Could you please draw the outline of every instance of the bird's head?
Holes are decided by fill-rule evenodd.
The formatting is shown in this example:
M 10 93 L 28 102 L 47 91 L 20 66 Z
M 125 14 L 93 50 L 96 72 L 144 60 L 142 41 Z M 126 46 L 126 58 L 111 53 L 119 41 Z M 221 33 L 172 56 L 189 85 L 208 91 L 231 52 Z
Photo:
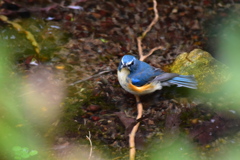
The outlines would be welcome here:
M 129 55 L 124 55 L 126 56 L 123 56 L 120 63 L 118 67 L 118 70 L 121 71 L 121 69 L 126 68 L 130 71 L 136 70 L 137 64 L 138 64 L 138 60 L 133 56 Z

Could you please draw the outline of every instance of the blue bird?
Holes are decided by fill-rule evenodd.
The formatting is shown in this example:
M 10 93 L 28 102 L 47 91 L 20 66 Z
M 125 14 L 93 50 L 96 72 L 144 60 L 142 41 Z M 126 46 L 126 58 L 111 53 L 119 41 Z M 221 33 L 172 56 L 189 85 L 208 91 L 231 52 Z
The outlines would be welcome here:
M 151 93 L 157 90 L 161 90 L 163 86 L 166 86 L 177 85 L 177 87 L 185 87 L 193 89 L 197 89 L 197 83 L 195 80 L 194 76 L 190 75 L 181 75 L 174 73 L 167 73 L 158 68 L 153 67 L 146 63 L 142 61 L 140 61 L 133 56 L 129 55 L 124 55 L 126 56 L 123 56 L 120 63 L 118 67 L 118 79 L 121 86 L 127 91 L 135 95 L 143 95 Z

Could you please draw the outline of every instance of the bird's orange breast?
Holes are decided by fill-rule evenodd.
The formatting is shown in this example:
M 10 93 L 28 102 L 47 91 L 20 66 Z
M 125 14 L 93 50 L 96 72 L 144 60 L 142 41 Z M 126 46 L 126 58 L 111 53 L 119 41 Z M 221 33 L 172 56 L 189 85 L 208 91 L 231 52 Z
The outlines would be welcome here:
M 154 88 L 154 86 L 150 83 L 151 84 L 147 84 L 143 86 L 139 87 L 134 85 L 130 82 L 128 85 L 128 88 L 137 93 L 141 93 L 147 91 L 155 89 Z

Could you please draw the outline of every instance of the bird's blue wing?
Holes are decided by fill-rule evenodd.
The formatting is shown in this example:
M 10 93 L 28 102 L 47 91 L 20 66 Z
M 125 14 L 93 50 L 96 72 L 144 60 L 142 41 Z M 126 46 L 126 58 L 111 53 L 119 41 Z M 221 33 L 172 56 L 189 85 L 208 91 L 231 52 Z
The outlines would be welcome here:
M 128 76 L 131 80 L 133 85 L 135 85 L 139 87 L 144 85 L 148 83 L 152 80 L 158 75 L 161 74 L 161 70 L 153 68 L 154 67 L 148 66 L 144 66 L 144 64 L 141 68 L 140 66 L 139 69 L 132 73 Z
M 178 76 L 173 78 L 167 81 L 167 83 L 176 85 L 179 87 L 184 87 L 193 89 L 197 89 L 197 85 L 198 85 L 194 77 L 195 76 L 189 75 L 180 75 Z

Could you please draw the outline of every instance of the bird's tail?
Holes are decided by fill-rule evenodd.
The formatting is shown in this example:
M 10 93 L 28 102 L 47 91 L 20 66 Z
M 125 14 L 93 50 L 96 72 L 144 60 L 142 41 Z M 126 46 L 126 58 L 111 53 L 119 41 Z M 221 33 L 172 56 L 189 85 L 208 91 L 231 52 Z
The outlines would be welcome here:
M 189 75 L 181 75 L 177 76 L 167 81 L 168 83 L 173 84 L 178 86 L 176 87 L 185 87 L 193 89 L 197 89 L 197 83 L 194 77 L 195 76 Z

